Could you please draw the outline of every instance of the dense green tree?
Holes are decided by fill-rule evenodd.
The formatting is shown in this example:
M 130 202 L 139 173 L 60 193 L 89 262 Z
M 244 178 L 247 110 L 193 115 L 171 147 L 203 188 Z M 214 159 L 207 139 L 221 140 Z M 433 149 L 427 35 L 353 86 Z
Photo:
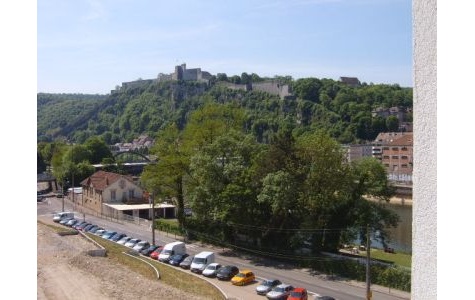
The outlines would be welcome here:
M 386 126 L 388 131 L 391 132 L 398 132 L 399 130 L 399 119 L 395 116 L 389 116 L 386 120 Z
M 241 75 L 241 84 L 248 84 L 252 83 L 252 79 L 251 75 L 250 75 L 245 72 L 244 71 Z
M 191 148 L 188 148 L 183 139 L 183 135 L 178 129 L 176 125 L 172 124 L 159 133 L 156 140 L 156 144 L 151 148 L 151 153 L 158 156 L 158 161 L 153 164 L 147 165 L 142 173 L 141 180 L 144 185 L 149 192 L 153 193 L 154 200 L 159 199 L 163 200 L 168 199 L 174 201 L 177 207 L 177 216 L 180 226 L 183 226 L 184 220 L 184 208 L 185 204 L 184 191 L 184 178 L 189 172 L 189 163 Z
M 298 98 L 304 100 L 308 100 L 317 103 L 319 103 L 320 90 L 322 86 L 322 84 L 320 80 L 316 78 L 301 78 L 296 81 L 293 86 L 294 91 Z
M 228 77 L 227 77 L 226 73 L 218 73 L 217 76 L 217 81 L 228 81 Z
M 37 174 L 38 174 L 42 173 L 46 171 L 46 164 L 39 151 L 37 151 Z
M 90 163 L 95 164 L 99 164 L 105 158 L 112 157 L 112 152 L 111 152 L 109 147 L 102 138 L 101 138 L 97 136 L 93 136 L 95 137 L 91 137 L 85 142 L 84 146 L 90 151 L 91 155 L 89 159 Z

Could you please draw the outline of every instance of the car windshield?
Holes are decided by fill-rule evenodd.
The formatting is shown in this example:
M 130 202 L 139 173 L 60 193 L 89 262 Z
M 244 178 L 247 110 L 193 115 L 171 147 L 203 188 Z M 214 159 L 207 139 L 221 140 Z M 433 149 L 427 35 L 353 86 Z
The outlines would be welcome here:
M 272 280 L 266 280 L 262 282 L 262 285 L 267 286 L 272 286 L 273 282 Z
M 278 292 L 282 292 L 282 294 L 285 290 L 285 288 L 283 287 L 277 287 L 273 289 L 273 291 Z
M 247 276 L 243 273 L 239 273 L 235 276 L 238 277 L 243 278 Z
M 299 292 L 292 291 L 290 294 L 291 297 L 300 297 L 303 295 L 301 294 L 303 293 Z
M 194 257 L 190 256 L 190 257 L 185 258 L 184 262 L 191 262 L 192 261 Z
M 199 264 L 202 263 L 203 263 L 207 260 L 204 258 L 199 258 L 199 257 L 195 259 L 194 262 Z

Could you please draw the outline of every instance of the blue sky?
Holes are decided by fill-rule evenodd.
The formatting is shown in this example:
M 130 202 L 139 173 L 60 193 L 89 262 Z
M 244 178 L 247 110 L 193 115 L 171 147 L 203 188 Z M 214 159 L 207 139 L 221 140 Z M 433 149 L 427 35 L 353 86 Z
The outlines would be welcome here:
M 285 0 L 198 1 L 178 0 L 173 1 L 123 0 L 37 0 L 37 92 L 106 94 L 117 85 L 127 81 L 156 78 L 159 73 L 172 73 L 175 65 L 186 63 L 188 68 L 200 68 L 213 74 L 225 73 L 229 76 L 239 75 L 243 72 L 255 73 L 261 76 L 289 75 L 296 79 L 304 77 L 328 78 L 337 79 L 341 76 L 355 76 L 364 82 L 396 84 L 413 87 L 412 72 L 412 21 L 410 0 Z

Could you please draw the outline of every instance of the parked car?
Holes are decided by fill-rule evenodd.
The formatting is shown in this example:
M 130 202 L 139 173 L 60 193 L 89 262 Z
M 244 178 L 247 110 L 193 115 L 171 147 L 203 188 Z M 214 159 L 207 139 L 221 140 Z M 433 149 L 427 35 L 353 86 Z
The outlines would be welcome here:
M 108 231 L 104 232 L 101 236 L 103 238 L 108 240 L 114 235 L 118 232 L 115 231 Z
M 157 245 L 151 244 L 153 245 L 151 245 L 147 248 L 144 249 L 140 251 L 141 254 L 146 256 L 150 256 L 151 253 L 159 247 L 161 246 Z
M 238 285 L 242 286 L 244 285 L 252 282 L 255 281 L 255 276 L 253 272 L 249 270 L 242 270 L 232 278 L 231 279 L 231 283 L 234 285 Z
M 91 228 L 88 232 L 94 234 L 99 230 L 104 230 L 102 227 L 98 226 L 96 227 Z
M 226 265 L 228 266 L 221 267 L 217 272 L 216 277 L 220 280 L 229 280 L 239 273 L 239 268 L 233 265 Z
M 124 233 L 117 233 L 111 237 L 110 240 L 116 242 L 120 240 L 121 239 L 127 235 Z
M 179 263 L 179 266 L 183 269 L 190 269 L 191 264 L 194 258 L 194 256 L 193 255 L 189 255 L 191 256 L 187 256 L 184 260 L 183 258 L 183 261 Z
M 133 238 L 131 239 L 124 244 L 124 246 L 131 248 L 133 248 L 137 243 L 141 241 L 141 240 L 137 238 Z
M 267 299 L 273 299 L 271 300 L 278 299 L 287 299 L 287 298 L 292 290 L 293 290 L 293 286 L 286 284 L 280 284 L 272 289 L 271 291 L 266 294 Z
M 95 231 L 94 234 L 98 236 L 102 236 L 106 231 L 105 229 L 99 229 Z
M 58 222 L 60 223 L 59 224 L 63 225 L 67 225 L 65 224 L 70 221 L 72 218 L 73 220 L 72 216 L 71 218 L 64 218 Z
M 85 221 L 79 221 L 75 223 L 72 227 L 72 228 L 76 229 L 83 224 L 88 223 Z
M 182 254 L 176 254 L 170 257 L 168 263 L 175 266 L 179 266 L 181 262 L 189 256 L 188 254 L 184 253 Z
M 64 218 L 74 218 L 74 213 L 72 212 L 58 212 L 53 215 L 53 221 L 57 223 L 61 221 Z
M 97 226 L 93 224 L 88 224 L 88 225 L 82 228 L 83 233 L 84 232 L 88 232 L 90 228 L 94 227 L 92 226 Z
M 150 245 L 151 244 L 147 241 L 140 241 L 133 246 L 133 250 L 139 251 L 139 252 L 145 248 L 148 248 Z
M 308 293 L 306 289 L 301 287 L 296 287 L 291 291 L 287 299 L 288 300 L 308 300 Z
M 100 228 L 98 225 L 93 225 L 93 226 L 86 230 L 86 232 L 91 233 L 95 232 L 96 230 Z
M 158 257 L 162 250 L 163 250 L 163 246 L 160 246 L 151 253 L 150 256 L 153 259 L 158 260 Z
M 132 237 L 125 236 L 116 242 L 119 244 L 124 245 L 125 245 L 125 243 L 129 241 L 131 238 Z
M 86 222 L 77 227 L 77 230 L 84 231 L 84 228 L 92 224 L 90 223 Z
M 260 295 L 265 295 L 269 292 L 276 286 L 282 283 L 280 280 L 276 279 L 264 279 L 256 288 L 256 293 Z
M 221 264 L 217 263 L 210 263 L 212 264 L 208 264 L 202 272 L 202 276 L 203 275 L 207 277 L 215 277 L 217 273 L 217 272 L 222 266 Z
M 77 222 L 78 224 L 79 220 L 72 218 L 74 219 L 70 219 L 65 225 L 71 227 L 73 227 Z

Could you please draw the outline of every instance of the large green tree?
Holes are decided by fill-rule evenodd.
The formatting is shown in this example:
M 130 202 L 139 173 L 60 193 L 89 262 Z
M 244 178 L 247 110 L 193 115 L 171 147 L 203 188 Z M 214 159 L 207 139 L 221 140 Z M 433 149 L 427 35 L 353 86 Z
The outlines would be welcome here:
M 97 164 L 101 163 L 104 158 L 112 158 L 112 153 L 109 147 L 102 138 L 101 138 L 97 136 L 92 136 L 94 137 L 91 137 L 87 140 L 86 141 L 84 145 L 90 152 L 90 156 L 89 160 L 91 164 Z

